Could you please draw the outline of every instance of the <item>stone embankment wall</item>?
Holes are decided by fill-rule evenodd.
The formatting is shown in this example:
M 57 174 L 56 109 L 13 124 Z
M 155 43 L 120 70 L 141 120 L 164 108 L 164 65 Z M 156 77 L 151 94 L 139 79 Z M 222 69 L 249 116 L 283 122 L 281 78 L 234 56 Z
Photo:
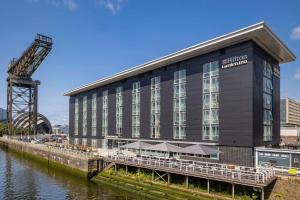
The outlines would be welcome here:
M 58 168 L 66 167 L 70 168 L 69 170 L 74 172 L 74 170 L 85 176 L 89 176 L 89 173 L 93 173 L 91 168 L 95 166 L 95 161 L 97 164 L 97 160 L 88 158 L 86 158 L 61 152 L 59 150 L 50 148 L 44 145 L 27 143 L 15 140 L 13 140 L 5 138 L 0 138 L 0 144 L 6 146 L 10 149 L 15 151 L 19 153 L 25 153 L 43 160 L 46 164 L 48 161 L 48 165 L 55 164 L 62 165 L 60 166 L 56 166 L 58 165 L 54 166 Z

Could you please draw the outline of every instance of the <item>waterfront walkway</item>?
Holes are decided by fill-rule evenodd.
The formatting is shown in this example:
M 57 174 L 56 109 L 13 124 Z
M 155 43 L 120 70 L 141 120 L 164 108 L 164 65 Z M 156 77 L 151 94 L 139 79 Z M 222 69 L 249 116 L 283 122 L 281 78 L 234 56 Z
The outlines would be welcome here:
M 104 160 L 112 162 L 116 164 L 120 164 L 124 165 L 131 166 L 153 170 L 182 175 L 207 179 L 218 181 L 255 187 L 259 188 L 268 186 L 272 182 L 276 179 L 275 175 L 275 171 L 271 168 L 263 167 L 259 168 L 245 167 L 238 167 L 238 166 L 234 169 L 229 169 L 228 165 L 212 163 L 192 161 L 176 160 L 161 159 L 157 159 L 141 157 L 129 157 L 121 155 L 117 155 L 113 156 L 110 156 Z

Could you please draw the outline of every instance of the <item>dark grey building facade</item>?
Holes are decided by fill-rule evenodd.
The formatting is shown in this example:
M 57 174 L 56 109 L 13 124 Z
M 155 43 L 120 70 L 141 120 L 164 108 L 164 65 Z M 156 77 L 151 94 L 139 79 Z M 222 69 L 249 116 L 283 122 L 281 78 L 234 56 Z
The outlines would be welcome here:
M 254 147 L 263 146 L 277 146 L 280 141 L 280 63 L 292 61 L 295 57 L 264 23 L 259 23 L 177 52 L 106 78 L 70 91 L 64 95 L 70 96 L 69 111 L 70 143 L 74 144 L 95 146 L 99 148 L 112 148 L 124 143 L 137 140 L 152 142 L 160 142 L 165 141 L 182 146 L 198 143 L 217 147 L 222 153 L 213 160 L 217 162 L 254 166 Z

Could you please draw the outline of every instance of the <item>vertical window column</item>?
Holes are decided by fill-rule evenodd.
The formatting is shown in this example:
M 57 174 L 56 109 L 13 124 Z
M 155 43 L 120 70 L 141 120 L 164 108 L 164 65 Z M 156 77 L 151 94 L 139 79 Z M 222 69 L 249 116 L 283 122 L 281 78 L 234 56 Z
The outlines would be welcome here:
M 74 116 L 75 114 L 74 119 L 75 117 L 74 122 L 74 135 L 78 135 L 78 131 L 79 117 L 79 111 L 78 113 L 79 109 L 79 101 L 77 97 L 75 100 L 75 111 Z
M 133 83 L 132 96 L 132 137 L 137 138 L 141 137 L 140 136 L 140 82 L 135 82 Z
M 94 95 L 93 93 L 92 100 L 92 136 L 96 136 L 97 128 L 97 93 L 95 93 Z
M 104 90 L 106 91 L 103 91 L 102 96 L 102 136 L 107 136 L 108 132 L 108 90 Z
M 173 135 L 174 139 L 185 139 L 186 137 L 186 69 L 174 72 L 174 80 L 173 89 L 174 93 L 173 100 Z
M 273 129 L 273 117 L 272 110 L 273 112 L 272 105 L 273 88 L 272 79 L 273 71 L 271 65 L 266 61 L 264 61 L 264 70 L 263 75 L 264 73 L 263 80 L 263 104 L 264 108 L 263 117 L 263 126 L 264 124 L 263 139 L 265 141 L 272 141 Z
M 122 124 L 123 110 L 122 92 L 122 87 L 120 86 L 121 87 L 117 87 L 116 92 L 116 132 L 117 136 L 121 137 L 123 132 Z
M 83 116 L 82 121 L 83 119 L 82 124 L 82 130 L 83 128 L 82 132 L 82 135 L 85 136 L 87 135 L 87 96 L 84 96 L 83 99 Z
M 219 136 L 219 65 L 218 61 L 214 61 L 214 62 L 207 63 L 203 65 L 203 129 L 202 133 L 203 132 L 202 136 L 203 140 L 218 140 Z
M 150 121 L 151 119 L 150 125 L 151 131 L 150 129 L 151 134 L 151 138 L 160 138 L 160 76 L 156 76 L 158 77 L 151 78 L 151 112 Z

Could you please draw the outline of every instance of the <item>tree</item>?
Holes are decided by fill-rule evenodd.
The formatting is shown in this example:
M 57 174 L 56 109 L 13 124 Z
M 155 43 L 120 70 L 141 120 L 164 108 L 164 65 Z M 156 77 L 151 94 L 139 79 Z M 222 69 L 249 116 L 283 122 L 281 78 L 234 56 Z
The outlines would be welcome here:
M 1 138 L 4 134 L 8 134 L 8 129 L 7 124 L 1 123 L 0 123 L 0 136 Z

